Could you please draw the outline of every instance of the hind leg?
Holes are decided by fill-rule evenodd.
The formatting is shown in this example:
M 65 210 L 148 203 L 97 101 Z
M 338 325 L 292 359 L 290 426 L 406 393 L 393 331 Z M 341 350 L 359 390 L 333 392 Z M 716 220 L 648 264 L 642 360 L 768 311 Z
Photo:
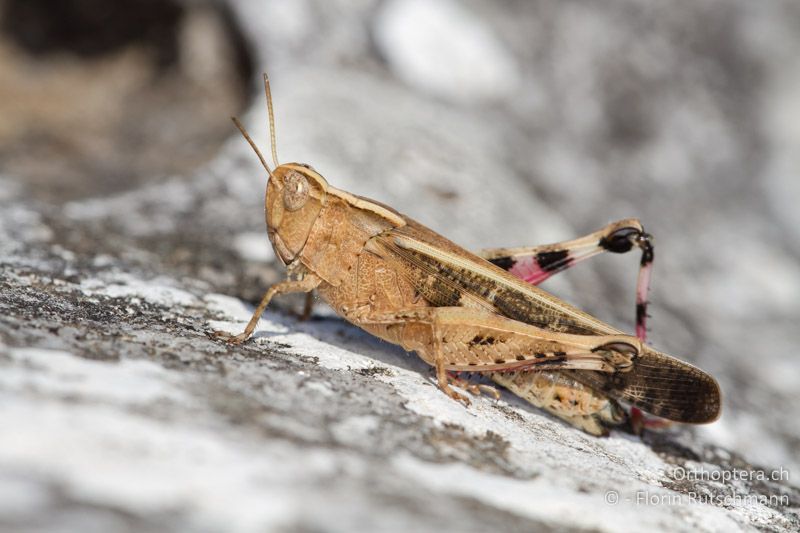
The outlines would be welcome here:
M 605 252 L 618 253 L 626 253 L 636 248 L 642 251 L 636 287 L 636 335 L 642 342 L 646 341 L 647 301 L 654 255 L 652 237 L 644 231 L 641 223 L 636 219 L 624 219 L 612 223 L 593 233 L 573 240 L 547 245 L 527 247 L 487 249 L 479 252 L 480 255 L 497 266 L 537 286 L 553 275 L 563 271 L 584 260 Z M 645 417 L 640 409 L 631 407 L 631 424 L 635 433 L 640 434 L 643 428 L 659 428 L 668 427 L 671 423 L 662 419 Z
M 527 247 L 486 249 L 477 252 L 480 256 L 520 278 L 533 284 L 538 285 L 553 275 L 567 269 L 584 260 L 605 252 L 618 253 L 626 253 L 636 248 L 642 251 L 636 289 L 636 335 L 641 341 L 646 341 L 647 300 L 654 254 L 652 236 L 645 232 L 640 222 L 636 219 L 624 219 L 612 223 L 593 233 L 573 240 L 552 244 Z

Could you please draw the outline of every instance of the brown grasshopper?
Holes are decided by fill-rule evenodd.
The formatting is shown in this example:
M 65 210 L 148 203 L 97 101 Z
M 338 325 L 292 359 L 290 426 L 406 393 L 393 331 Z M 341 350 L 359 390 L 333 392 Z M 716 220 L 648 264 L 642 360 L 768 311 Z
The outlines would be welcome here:
M 410 218 L 381 203 L 334 188 L 310 166 L 298 163 L 278 164 L 272 103 L 268 78 L 264 74 L 274 170 L 269 165 L 241 124 L 233 119 L 258 156 L 269 175 L 265 201 L 267 233 L 277 256 L 287 267 L 288 279 L 269 287 L 242 334 L 234 336 L 221 331 L 214 334 L 232 343 L 242 343 L 252 334 L 265 308 L 277 294 L 315 291 L 344 319 L 376 336 L 416 353 L 435 369 L 439 388 L 450 397 L 469 405 L 469 399 L 452 388 L 454 384 L 474 394 L 497 391 L 485 385 L 475 385 L 459 377 L 460 372 L 478 372 L 517 395 L 592 434 L 607 434 L 609 426 L 622 423 L 627 418 L 620 401 L 665 419 L 688 423 L 708 423 L 720 414 L 720 390 L 715 380 L 701 369 L 650 348 L 644 341 L 647 289 L 653 256 L 652 240 L 636 219 L 622 220 L 584 238 L 552 245 L 471 253 Z M 635 247 L 643 251 L 637 293 L 637 336 L 627 335 L 534 286 L 551 275 L 602 251 L 624 253 Z

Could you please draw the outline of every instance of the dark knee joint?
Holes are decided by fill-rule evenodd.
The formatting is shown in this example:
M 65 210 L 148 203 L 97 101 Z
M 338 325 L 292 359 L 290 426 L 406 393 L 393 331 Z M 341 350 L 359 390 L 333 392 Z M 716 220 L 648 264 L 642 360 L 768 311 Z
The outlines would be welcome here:
M 605 250 L 614 253 L 627 253 L 635 246 L 642 250 L 642 266 L 653 262 L 654 254 L 652 240 L 652 236 L 641 229 L 636 227 L 624 227 L 615 230 L 607 235 L 601 238 L 598 245 Z

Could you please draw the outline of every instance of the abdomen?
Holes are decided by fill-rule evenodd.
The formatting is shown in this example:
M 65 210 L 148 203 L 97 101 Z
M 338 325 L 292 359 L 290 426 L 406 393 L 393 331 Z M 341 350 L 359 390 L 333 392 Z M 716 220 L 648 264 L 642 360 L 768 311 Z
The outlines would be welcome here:
M 608 427 L 621 423 L 625 418 L 624 412 L 616 401 L 598 393 L 589 387 L 560 372 L 527 370 L 515 372 L 491 372 L 491 379 L 532 404 L 543 409 L 575 426 L 595 435 L 603 435 L 608 433 Z

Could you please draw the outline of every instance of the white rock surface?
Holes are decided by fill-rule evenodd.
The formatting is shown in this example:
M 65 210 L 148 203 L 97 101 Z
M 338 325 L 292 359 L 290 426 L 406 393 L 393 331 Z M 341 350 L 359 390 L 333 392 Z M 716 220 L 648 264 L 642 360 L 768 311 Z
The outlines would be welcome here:
M 406 83 L 425 92 L 453 101 L 465 102 L 487 100 L 496 100 L 513 95 L 519 84 L 519 71 L 514 58 L 489 26 L 466 5 L 450 0 L 431 2 L 423 0 L 391 0 L 383 4 L 377 17 L 374 30 L 376 42 L 393 72 Z
M 724 388 L 724 416 L 712 426 L 646 433 L 642 440 L 620 430 L 603 439 L 588 436 L 511 397 L 475 400 L 468 409 L 441 395 L 422 361 L 350 327 L 320 305 L 311 321 L 299 323 L 288 313 L 302 302 L 280 298 L 261 321 L 253 341 L 235 349 L 208 338 L 214 328 L 239 332 L 264 288 L 282 276 L 262 232 L 264 175 L 245 143 L 233 134 L 213 161 L 190 176 L 175 176 L 108 197 L 80 198 L 60 207 L 36 202 L 19 176 L 0 176 L 0 531 L 753 531 L 798 531 L 800 498 L 796 477 L 800 437 L 798 260 L 793 153 L 800 153 L 792 111 L 799 102 L 785 59 L 800 56 L 795 3 L 707 2 L 527 3 L 391 1 L 229 1 L 235 19 L 250 40 L 256 70 L 269 67 L 276 107 L 280 158 L 311 163 L 337 186 L 384 201 L 469 247 L 531 244 L 574 237 L 623 216 L 640 216 L 657 240 L 651 327 L 652 343 L 712 372 Z M 636 257 L 601 257 L 549 282 L 547 287 L 613 324 L 631 330 Z M 257 92 L 245 119 L 259 144 L 267 147 L 264 103 Z M 777 470 L 780 480 L 720 480 L 721 474 L 767 475 Z

